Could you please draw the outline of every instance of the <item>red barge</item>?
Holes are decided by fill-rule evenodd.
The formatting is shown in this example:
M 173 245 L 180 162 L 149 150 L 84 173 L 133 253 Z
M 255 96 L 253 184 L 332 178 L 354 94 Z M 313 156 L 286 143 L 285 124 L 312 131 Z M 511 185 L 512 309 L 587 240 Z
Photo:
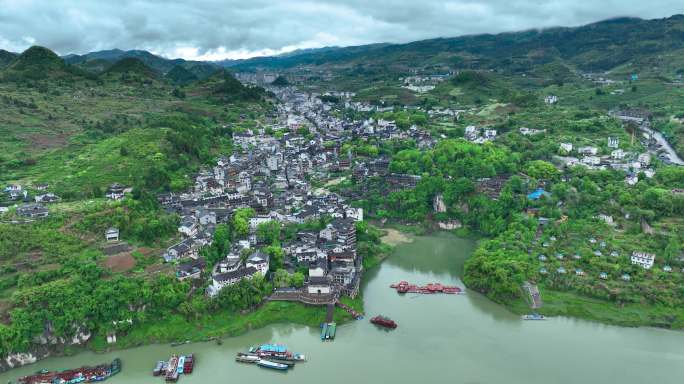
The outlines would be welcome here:
M 405 293 L 433 294 L 439 293 L 448 294 L 459 294 L 463 292 L 462 289 L 456 286 L 446 286 L 439 283 L 430 283 L 424 286 L 420 286 L 413 284 L 411 284 L 405 281 L 398 282 L 400 283 L 390 285 L 390 287 L 396 289 L 398 293 L 402 294 Z
M 397 328 L 398 325 L 392 320 L 387 317 L 385 317 L 380 315 L 374 317 L 370 319 L 370 322 L 376 325 L 386 328 L 393 329 Z

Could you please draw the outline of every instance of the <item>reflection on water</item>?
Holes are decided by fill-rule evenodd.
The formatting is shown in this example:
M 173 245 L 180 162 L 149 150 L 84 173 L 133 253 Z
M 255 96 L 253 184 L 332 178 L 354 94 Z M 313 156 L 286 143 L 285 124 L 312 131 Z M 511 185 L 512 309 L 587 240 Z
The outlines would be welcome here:
M 392 256 L 388 259 L 386 263 L 400 268 L 407 272 L 429 274 L 442 276 L 447 275 L 453 277 L 461 277 L 463 273 L 463 263 L 472 252 L 475 246 L 474 242 L 469 240 L 457 238 L 445 233 L 439 233 L 435 235 L 427 237 L 416 237 L 414 241 L 410 243 L 404 244 L 397 248 Z
M 621 328 L 572 319 L 558 318 L 540 322 L 526 322 L 475 292 L 468 292 L 464 295 L 398 295 L 389 285 L 401 280 L 419 283 L 438 282 L 461 285 L 463 262 L 473 250 L 474 242 L 442 234 L 434 236 L 419 237 L 412 243 L 399 246 L 393 255 L 379 267 L 366 272 L 363 284 L 366 319 L 339 327 L 335 342 L 321 342 L 318 329 L 286 324 L 280 324 L 252 331 L 245 335 L 223 340 L 223 344 L 201 343 L 174 348 L 167 345 L 155 345 L 100 355 L 88 352 L 72 357 L 50 359 L 0 375 L 0 384 L 42 368 L 57 369 L 104 362 L 120 355 L 124 364 L 123 372 L 107 382 L 114 384 L 160 383 L 162 379 L 150 377 L 155 360 L 167 358 L 172 352 L 197 354 L 196 372 L 180 379 L 179 383 L 269 382 L 307 384 L 325 382 L 330 384 L 369 383 L 513 383 L 655 383 L 659 384 L 678 383 L 684 374 L 684 333 L 644 328 Z M 269 341 L 285 343 L 295 351 L 304 353 L 311 359 L 284 375 L 249 365 L 234 363 L 233 357 L 248 346 Z M 391 316 L 400 326 L 389 333 L 368 323 L 369 317 L 380 313 Z

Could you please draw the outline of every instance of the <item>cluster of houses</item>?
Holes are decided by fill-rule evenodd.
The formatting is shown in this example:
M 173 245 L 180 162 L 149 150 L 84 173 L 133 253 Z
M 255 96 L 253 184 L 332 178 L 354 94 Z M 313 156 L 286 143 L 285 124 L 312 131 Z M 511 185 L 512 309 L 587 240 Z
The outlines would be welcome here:
M 446 80 L 453 75 L 453 72 L 447 72 L 449 73 L 441 74 L 415 75 L 411 76 L 401 77 L 399 79 L 402 83 L 402 87 L 418 93 L 423 93 L 428 92 L 434 89 L 436 85 Z
M 9 201 L 22 202 L 22 204 L 17 206 L 16 213 L 18 216 L 31 219 L 49 217 L 49 211 L 46 205 L 60 201 L 60 197 L 51 192 L 47 192 L 49 185 L 46 183 L 38 183 L 29 187 L 28 189 L 18 184 L 11 184 L 2 189 Z M 124 198 L 125 194 L 131 192 L 132 189 L 120 184 L 116 183 L 110 186 L 106 191 L 105 195 L 108 199 L 115 200 L 120 200 Z M 8 211 L 8 207 L 2 207 L 0 213 Z
M 489 128 L 478 127 L 471 125 L 465 128 L 464 136 L 466 140 L 474 143 L 481 144 L 487 142 L 492 141 L 496 138 L 497 134 L 497 130 Z
M 357 294 L 360 278 L 362 261 L 356 251 L 356 222 L 363 220 L 363 210 L 351 206 L 345 199 L 334 193 L 313 190 L 307 180 L 311 177 L 325 178 L 329 173 L 342 169 L 352 169 L 353 158 L 350 153 L 340 153 L 341 145 L 352 135 L 363 135 L 372 123 L 374 133 L 395 130 L 397 125 L 387 121 L 368 122 L 340 120 L 330 115 L 319 98 L 286 87 L 273 90 L 284 103 L 277 106 L 271 128 L 277 130 L 286 127 L 291 129 L 277 139 L 264 134 L 258 130 L 233 133 L 234 145 L 242 149 L 228 157 L 221 157 L 212 168 L 200 171 L 196 176 L 193 189 L 181 194 L 168 193 L 159 195 L 159 201 L 167 211 L 179 214 L 181 218 L 178 229 L 182 240 L 168 248 L 163 255 L 165 262 L 178 262 L 176 274 L 179 279 L 200 278 L 203 272 L 210 275 L 211 283 L 206 293 L 214 297 L 225 287 L 260 274 L 268 274 L 271 261 L 257 233 L 260 224 L 274 221 L 280 225 L 297 224 L 326 217 L 330 221 L 322 230 L 298 232 L 294 240 L 281 244 L 285 254 L 284 267 L 291 271 L 309 268 L 309 277 L 303 289 L 310 294 Z M 200 256 L 200 249 L 212 243 L 217 224 L 230 221 L 235 211 L 241 208 L 252 208 L 256 214 L 249 219 L 249 232 L 244 238 L 236 239 L 227 253 L 210 271 L 204 271 L 206 265 Z M 384 159 L 369 165 L 369 174 L 386 174 L 390 162 Z M 395 175 L 397 186 L 406 185 L 402 178 L 408 177 L 414 186 L 417 181 L 407 175 Z M 306 134 L 301 134 L 291 128 L 306 127 Z
M 18 184 L 11 184 L 6 186 L 3 191 L 9 201 L 18 202 L 23 202 L 17 207 L 16 212 L 18 216 L 30 219 L 48 217 L 49 211 L 45 204 L 52 203 L 59 201 L 59 197 L 52 193 L 45 192 L 48 187 L 47 184 L 42 183 L 31 186 L 31 189 L 35 192 L 33 197 L 29 194 L 29 190 Z M 8 207 L 4 207 L 0 212 L 8 211 Z
M 631 124 L 641 131 L 641 143 L 647 148 L 649 153 L 663 162 L 663 163 L 684 166 L 684 161 L 679 156 L 661 133 L 653 129 L 651 125 L 651 112 L 641 109 L 619 109 L 610 111 L 609 115 L 619 120 L 625 124 Z
M 552 95 L 547 95 L 546 97 L 545 95 L 544 102 L 547 104 L 552 105 L 557 103 L 559 99 L 558 96 Z
M 571 142 L 561 142 L 559 145 L 559 151 L 563 156 L 559 158 L 566 167 L 581 166 L 591 169 L 612 169 L 621 170 L 626 172 L 625 182 L 630 185 L 635 185 L 638 181 L 638 174 L 642 173 L 649 178 L 655 176 L 655 170 L 651 167 L 651 155 L 648 153 L 635 153 L 625 151 L 619 147 L 619 138 L 615 137 L 607 137 L 607 147 L 610 153 L 601 154 L 601 150 L 595 146 L 589 146 L 575 147 Z

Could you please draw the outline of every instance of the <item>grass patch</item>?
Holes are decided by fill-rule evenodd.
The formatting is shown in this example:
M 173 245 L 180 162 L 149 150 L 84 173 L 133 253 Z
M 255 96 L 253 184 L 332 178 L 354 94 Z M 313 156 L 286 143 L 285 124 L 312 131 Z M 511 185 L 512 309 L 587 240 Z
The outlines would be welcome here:
M 684 329 L 684 309 L 652 304 L 630 304 L 620 305 L 610 302 L 583 296 L 570 292 L 561 292 L 542 288 L 542 296 L 544 304 L 539 312 L 549 316 L 564 316 L 575 317 L 623 326 L 650 326 L 677 329 Z M 519 303 L 515 303 L 511 306 L 513 311 L 521 313 L 522 305 L 526 305 L 521 299 Z M 529 313 L 529 308 L 524 311 Z
M 271 324 L 282 323 L 292 323 L 316 327 L 326 319 L 326 308 L 322 306 L 307 306 L 301 303 L 287 302 L 267 302 L 256 310 L 243 314 L 226 310 L 211 314 L 207 314 L 196 320 L 188 320 L 182 316 L 175 314 L 153 322 L 139 325 L 124 335 L 117 335 L 117 342 L 115 346 L 107 345 L 105 335 L 101 334 L 95 336 L 89 346 L 96 351 L 101 351 L 113 348 L 121 349 L 153 343 L 164 343 L 176 341 L 204 341 L 215 338 L 241 335 L 251 330 L 261 328 Z M 337 307 L 335 317 L 338 322 L 345 322 L 351 317 Z

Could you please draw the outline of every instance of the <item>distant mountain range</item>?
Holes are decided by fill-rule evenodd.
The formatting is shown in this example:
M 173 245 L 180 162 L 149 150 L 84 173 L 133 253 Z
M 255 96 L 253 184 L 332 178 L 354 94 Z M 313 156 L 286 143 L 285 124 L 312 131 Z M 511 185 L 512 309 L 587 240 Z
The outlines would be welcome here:
M 189 72 L 196 78 L 206 78 L 221 67 L 213 63 L 200 61 L 190 61 L 182 59 L 167 59 L 143 50 L 131 50 L 125 51 L 118 49 L 109 50 L 92 52 L 82 55 L 70 55 L 64 56 L 65 61 L 69 64 L 75 65 L 87 70 L 94 72 L 101 72 L 105 70 L 114 63 L 123 59 L 129 58 L 133 58 L 137 59 L 161 75 L 165 75 L 170 72 L 177 66 Z
M 536 66 L 551 64 L 559 64 L 587 71 L 607 71 L 626 64 L 644 67 L 675 65 L 684 71 L 684 15 L 676 15 L 665 19 L 645 20 L 637 18 L 616 18 L 574 28 L 555 28 L 508 33 L 475 35 L 450 38 L 440 38 L 413 42 L 405 44 L 378 44 L 341 48 L 328 48 L 272 57 L 261 57 L 225 64 L 236 68 L 288 68 L 296 66 L 323 66 L 379 65 L 400 69 L 410 67 L 441 66 L 457 68 L 490 69 L 501 69 L 514 72 L 525 71 Z
M 45 47 L 34 46 L 19 54 L 0 50 L 0 74 L 4 79 L 19 80 L 25 79 L 32 80 L 71 76 L 95 78 L 93 77 L 115 74 L 134 74 L 143 78 L 154 79 L 165 79 L 172 83 L 183 85 L 196 80 L 205 79 L 213 74 L 223 70 L 222 66 L 212 63 L 179 59 L 170 60 L 152 54 L 146 51 L 135 50 L 131 51 L 113 50 L 93 52 L 83 55 L 69 55 L 61 57 Z
M 645 20 L 637 18 L 616 18 L 578 27 L 568 28 L 562 27 L 509 33 L 476 35 L 425 40 L 404 44 L 376 44 L 348 47 L 330 47 L 300 50 L 276 56 L 254 58 L 243 60 L 226 60 L 215 62 L 192 61 L 181 59 L 167 59 L 143 50 L 107 50 L 78 55 L 71 54 L 63 57 L 66 63 L 92 73 L 102 73 L 122 59 L 135 58 L 162 76 L 170 75 L 170 80 L 182 83 L 205 78 L 221 68 L 232 68 L 236 70 L 252 70 L 256 69 L 277 70 L 303 66 L 326 68 L 374 67 L 401 72 L 416 67 L 490 69 L 516 73 L 538 69 L 564 72 L 573 67 L 583 71 L 606 71 L 625 66 L 638 69 L 645 68 L 684 73 L 684 15 L 676 15 L 665 19 Z M 0 50 L 0 68 L 9 66 L 19 57 L 16 53 Z

